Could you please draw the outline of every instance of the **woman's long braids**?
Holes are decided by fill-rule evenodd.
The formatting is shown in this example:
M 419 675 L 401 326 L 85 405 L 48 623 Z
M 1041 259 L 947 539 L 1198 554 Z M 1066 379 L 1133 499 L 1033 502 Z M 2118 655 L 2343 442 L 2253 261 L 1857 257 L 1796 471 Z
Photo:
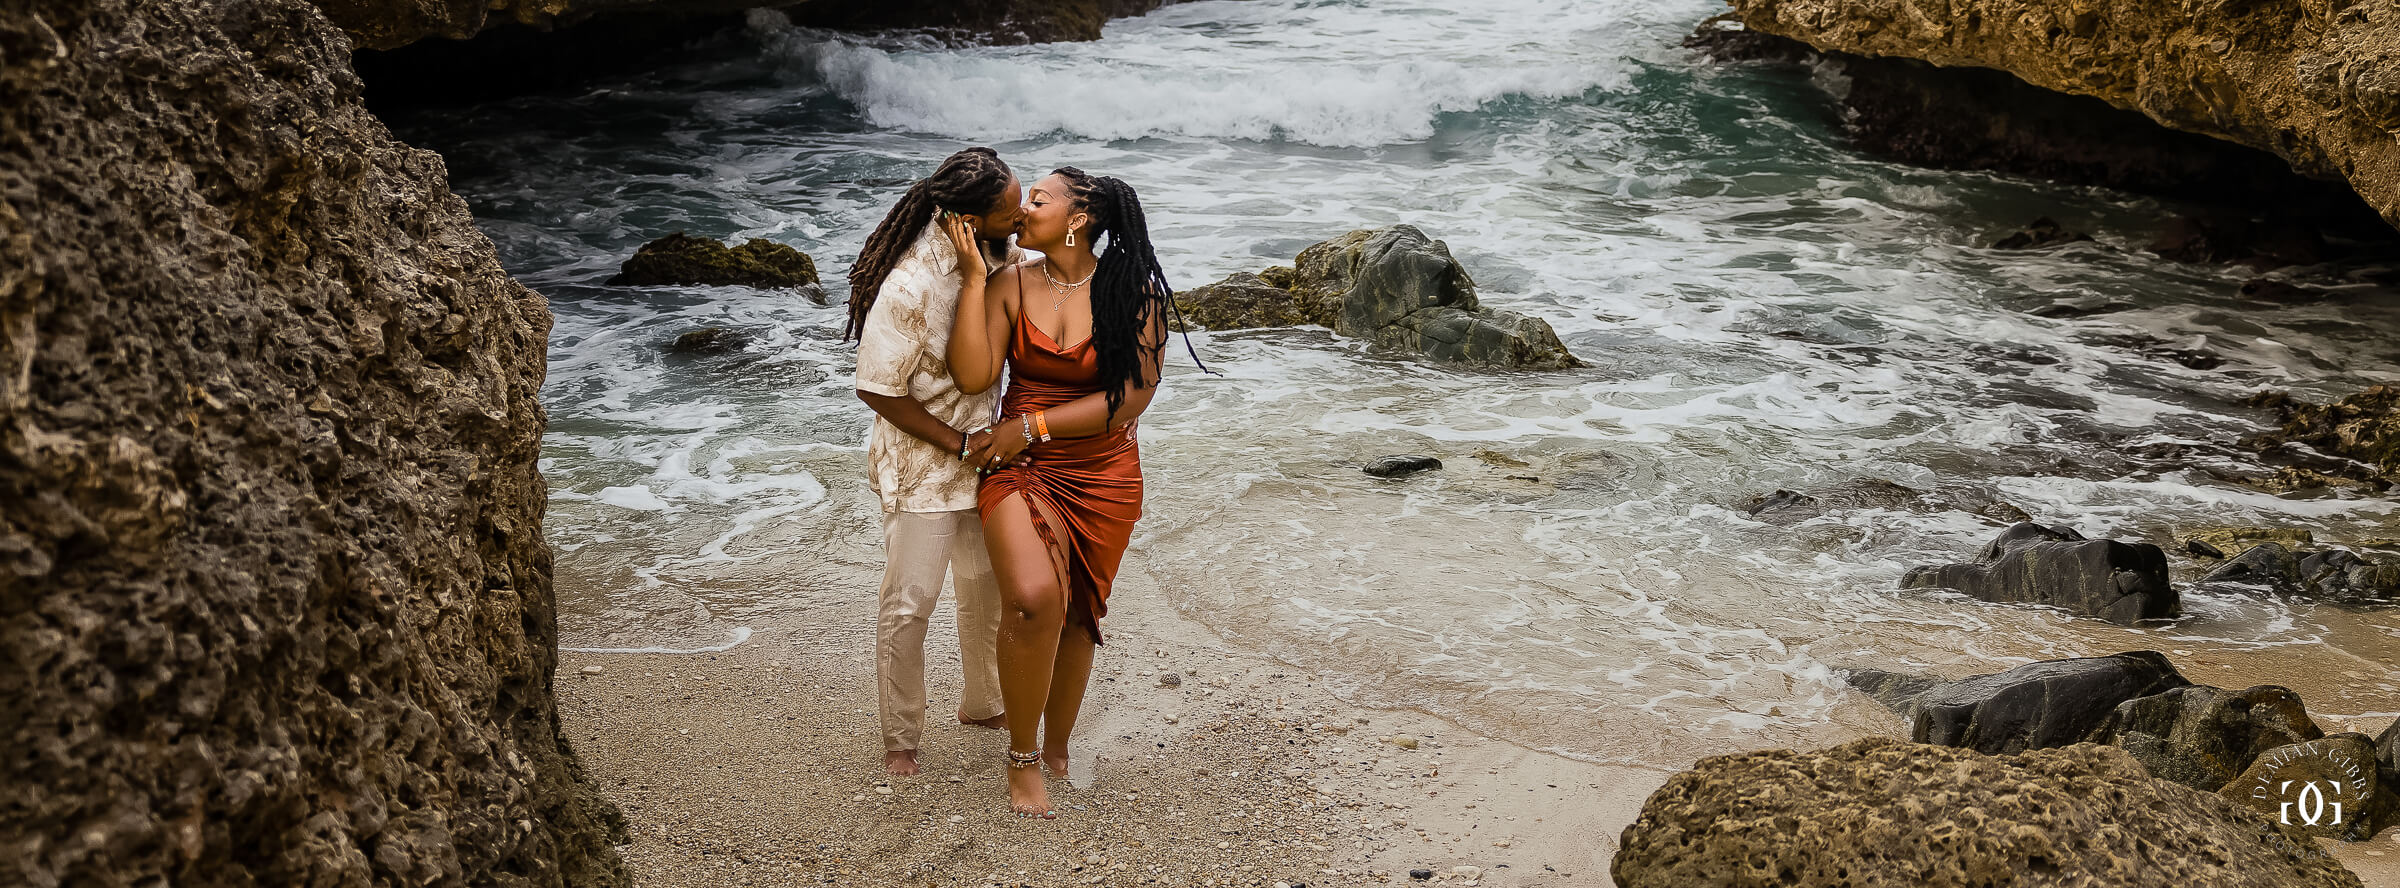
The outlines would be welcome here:
M 1152 247 L 1143 210 L 1133 187 L 1114 177 L 1094 177 L 1075 167 L 1063 167 L 1052 171 L 1066 180 L 1072 204 L 1092 217 L 1085 236 L 1095 244 L 1103 233 L 1108 236 L 1107 248 L 1098 258 L 1090 287 L 1093 323 L 1092 339 L 1097 355 L 1099 381 L 1106 398 L 1110 422 L 1123 399 L 1126 381 L 1148 388 L 1141 374 L 1145 358 L 1158 358 L 1166 345 L 1163 341 L 1146 355 L 1140 343 L 1145 322 L 1163 327 L 1166 312 L 1175 311 L 1170 288 Z M 1186 345 L 1197 366 L 1200 361 L 1186 334 Z
M 966 215 L 987 212 L 1013 177 L 1010 169 L 991 148 L 978 146 L 965 149 L 946 158 L 933 174 L 915 183 L 891 210 L 866 241 L 847 276 L 850 287 L 845 341 L 860 337 L 880 286 L 927 226 L 936 208 Z

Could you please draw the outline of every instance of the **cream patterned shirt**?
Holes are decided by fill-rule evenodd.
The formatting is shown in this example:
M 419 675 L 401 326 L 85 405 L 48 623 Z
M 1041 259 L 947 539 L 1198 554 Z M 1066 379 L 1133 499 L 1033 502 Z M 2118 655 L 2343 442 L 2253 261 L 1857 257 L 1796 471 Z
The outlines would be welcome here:
M 996 420 L 1002 387 L 997 384 L 974 396 L 961 392 L 948 370 L 946 352 L 961 291 L 956 250 L 938 223 L 929 223 L 882 283 L 865 324 L 857 351 L 855 389 L 881 395 L 914 397 L 935 417 L 955 429 L 972 432 Z M 870 476 L 885 512 L 944 512 L 976 509 L 979 475 L 953 452 L 910 435 L 877 415 L 867 439 Z M 1011 245 L 1009 261 L 1016 261 L 1023 253 Z

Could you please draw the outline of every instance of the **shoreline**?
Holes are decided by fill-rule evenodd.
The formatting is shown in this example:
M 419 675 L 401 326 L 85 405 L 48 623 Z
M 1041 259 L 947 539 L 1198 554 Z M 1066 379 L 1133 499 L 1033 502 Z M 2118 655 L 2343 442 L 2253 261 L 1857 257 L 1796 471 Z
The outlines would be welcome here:
M 859 599 L 837 608 L 755 623 L 748 641 L 721 652 L 678 654 L 561 651 L 557 697 L 562 725 L 592 776 L 624 810 L 631 842 L 619 848 L 638 885 L 1185 886 L 1329 886 L 1409 883 L 1412 868 L 1433 871 L 1432 885 L 1607 886 L 1618 837 L 1671 770 L 1584 762 L 1474 733 L 1423 712 L 1355 707 L 1298 669 L 1232 645 L 1175 610 L 1152 579 L 1129 559 L 1123 603 L 1112 617 L 1074 744 L 1076 787 L 1052 780 L 1058 820 L 1028 822 L 1005 813 L 1004 733 L 955 723 L 958 676 L 955 630 L 945 606 L 928 635 L 929 713 L 919 776 L 890 779 L 882 772 L 873 686 L 871 578 L 858 577 Z M 2367 886 L 2400 886 L 2400 830 L 2366 843 L 2321 842 Z M 1180 676 L 1179 687 L 1160 686 L 1166 671 Z

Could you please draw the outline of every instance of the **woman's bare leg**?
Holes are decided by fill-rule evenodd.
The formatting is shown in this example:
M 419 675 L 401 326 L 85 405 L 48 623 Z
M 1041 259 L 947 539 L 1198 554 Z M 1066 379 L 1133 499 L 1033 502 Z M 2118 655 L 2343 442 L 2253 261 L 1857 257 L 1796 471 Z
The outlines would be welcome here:
M 1069 740 L 1076 723 L 1094 662 L 1095 646 L 1090 634 L 1081 626 L 1071 622 L 1063 628 L 1058 644 L 1044 717 L 1043 755 L 1045 763 L 1056 776 L 1065 779 L 1069 777 Z
M 986 537 L 1003 600 L 998 650 L 998 665 L 1011 751 L 1031 752 L 1037 749 L 1037 733 L 1050 693 L 1066 609 L 1065 597 L 1051 553 L 1034 527 L 1026 498 L 1011 494 L 984 517 Z M 1036 768 L 1009 768 L 1011 809 L 1028 814 L 1051 811 L 1042 774 Z

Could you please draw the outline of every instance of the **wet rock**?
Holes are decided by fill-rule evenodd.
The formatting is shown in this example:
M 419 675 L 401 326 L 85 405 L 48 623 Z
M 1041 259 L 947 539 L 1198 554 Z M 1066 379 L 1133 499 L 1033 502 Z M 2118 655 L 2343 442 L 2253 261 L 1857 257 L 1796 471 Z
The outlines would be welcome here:
M 2396 720 L 2378 735 L 2375 744 L 2379 792 L 2377 801 L 2371 809 L 2372 827 L 2378 833 L 2400 822 L 2400 720 Z
M 2237 263 L 2259 269 L 2319 263 L 2328 258 L 2326 246 L 2315 230 L 2289 221 L 2251 219 L 2233 215 L 2199 216 L 2176 216 L 2146 249 L 2162 258 L 2194 264 L 2216 264 Z
M 2274 748 L 2259 756 L 2248 768 L 2218 791 L 2221 796 L 2260 814 L 2274 823 L 2314 836 L 2357 842 L 2373 838 L 2376 816 L 2389 804 L 2379 798 L 2385 790 L 2380 783 L 2375 741 L 2362 734 L 2345 732 L 2306 742 Z
M 1801 62 L 1815 53 L 1808 45 L 1788 38 L 1747 29 L 1732 12 L 1718 14 L 1706 20 L 1681 41 L 1684 47 L 1696 50 L 1713 60 L 1727 62 L 1759 61 L 1785 63 Z
M 1380 478 L 1396 478 L 1424 471 L 1442 469 L 1442 463 L 1434 457 L 1419 455 L 1394 455 L 1377 459 L 1364 468 L 1365 473 Z
M 2320 288 L 2297 285 L 2286 281 L 2269 278 L 2256 278 L 2245 282 L 2239 289 L 2239 294 L 2245 298 L 2288 305 L 2310 304 L 2322 301 L 2332 295 L 2330 291 Z
M 2223 885 L 2357 888 L 2359 879 L 2297 830 L 2261 821 L 2226 799 L 2152 778 L 2121 750 L 2087 743 L 2005 757 L 1873 737 L 1814 753 L 1777 749 L 1706 758 L 1666 780 L 1623 833 L 1610 872 L 1623 888 L 1685 888 L 1706 885 L 1770 885 L 1806 888 L 1845 886 L 2087 885 Z
M 2240 553 L 2261 542 L 2275 542 L 2290 548 L 2297 548 L 2314 543 L 2311 531 L 2304 528 L 2244 527 L 2199 527 L 2179 534 L 2188 547 L 2199 546 L 2224 553 Z M 2220 554 L 2208 557 L 2227 558 L 2228 554 Z
M 2030 313 L 2034 316 L 2053 319 L 2075 319 L 2125 311 L 2135 307 L 2133 304 L 2095 296 L 2059 300 L 2033 309 Z
M 2184 542 L 2186 553 L 2194 557 L 2218 560 L 2228 558 L 2227 554 L 2207 541 L 2196 539 L 2191 539 Z
M 1221 281 L 1192 289 L 1177 296 L 1178 307 L 1184 319 L 1194 326 L 1209 329 L 1233 329 L 1311 325 L 1334 327 L 1339 313 L 1339 301 L 1316 294 L 1305 295 L 1268 283 L 1256 274 L 1238 272 Z
M 2019 523 L 2005 530 L 1970 563 L 1911 568 L 1899 583 L 1903 589 L 1950 589 L 1990 602 L 2047 604 L 2122 625 L 2175 616 L 2181 611 L 2177 594 L 2168 582 L 2165 552 L 2153 544 L 2083 539 L 2071 530 Z
M 2142 763 L 2153 776 L 2207 792 L 2217 791 L 2243 772 L 2263 751 L 2323 737 L 2323 732 L 2309 716 L 2297 694 L 2278 686 L 2259 686 L 2237 691 L 2194 684 L 2124 701 L 2084 739 L 2118 747 Z
M 2000 239 L 1992 245 L 1995 250 L 2026 250 L 2077 242 L 2089 242 L 2093 240 L 2088 234 L 2067 230 L 2047 216 L 2036 219 L 2025 228 Z
M 1444 361 L 1528 370 L 1555 370 L 1582 366 L 1541 319 L 1480 306 L 1473 281 L 1441 241 L 1431 239 L 1411 225 L 1358 230 L 1304 249 L 1290 269 L 1272 268 L 1256 276 L 1240 275 L 1177 295 L 1178 304 L 1195 324 L 1205 317 L 1233 327 L 1289 320 L 1330 326 L 1341 335 L 1362 338 L 1383 346 Z M 1271 289 L 1287 290 L 1289 300 L 1279 303 Z
M 2298 560 L 2289 550 L 2278 544 L 2270 542 L 2252 546 L 2202 578 L 2202 584 L 2231 583 L 2259 586 L 2288 594 L 2302 592 Z
M 2081 741 L 2104 723 L 2121 703 L 2189 685 L 2161 653 L 2135 650 L 2105 657 L 2041 661 L 1990 674 L 1949 681 L 1862 668 L 1846 674 L 1847 682 L 1910 719 L 1912 740 L 1997 754 L 2061 746 Z
M 501 885 L 547 888 L 628 884 L 612 843 L 624 841 L 619 813 L 600 796 L 558 729 L 556 616 L 539 459 L 545 420 L 538 400 L 551 318 L 542 298 L 510 278 L 431 153 L 399 144 L 361 104 L 348 41 L 310 4 L 288 0 L 26 0 L 0 10 L 0 333 L 0 593 L 0 812 L 0 885 Z
M 2385 600 L 2400 595 L 2400 562 L 2370 561 L 2350 551 L 2339 549 L 2295 552 L 2275 543 L 2262 543 L 2248 549 L 2204 576 L 2199 583 L 2205 586 L 2233 585 L 2260 588 L 2282 595 L 2302 595 L 2341 601 Z
M 2400 480 L 2400 386 L 2375 386 L 2330 404 L 2318 405 L 2300 401 L 2283 392 L 2264 392 L 2245 401 L 2247 405 L 2275 411 L 2280 425 L 2277 430 L 2247 438 L 2245 445 L 2265 449 L 2297 444 L 2362 464 L 2387 481 Z
M 783 8 L 797 25 L 856 31 L 904 30 L 912 37 L 928 37 L 952 45 L 1012 45 L 1100 39 L 1104 24 L 1113 18 L 1142 15 L 1177 0 L 938 0 L 879 0 L 875 2 L 808 2 L 792 5 L 786 0 L 750 4 Z
M 1865 478 L 1848 480 L 1806 493 L 1780 489 L 1768 494 L 1754 495 L 1733 505 L 1757 520 L 1786 527 L 1832 512 L 1879 509 L 1925 514 L 1949 511 L 1968 512 L 2002 524 L 2025 521 L 2029 518 L 2022 510 L 1996 497 L 1986 489 L 1967 487 L 1930 491 L 1920 490 L 1883 479 Z
M 732 249 L 717 241 L 677 232 L 650 242 L 623 263 L 620 273 L 609 278 L 606 284 L 629 286 L 741 286 L 765 289 L 802 288 L 812 289 L 811 300 L 823 305 L 824 301 L 812 259 L 795 248 L 763 239 L 752 239 Z
M 2131 179 L 2155 178 L 2193 190 L 2237 191 L 2236 176 L 2210 174 L 2174 150 L 2132 155 L 2090 148 L 2122 139 L 2110 129 L 2157 134 L 2158 124 L 2249 146 L 2301 175 L 2345 183 L 2387 220 L 2400 218 L 2400 169 L 2384 119 L 2393 115 L 2392 59 L 2400 56 L 2400 8 L 2387 4 L 2299 4 L 2262 16 L 2260 6 L 2238 3 L 2191 9 L 2173 5 L 2098 5 L 2067 0 L 1966 0 L 1937 9 L 1867 0 L 1735 0 L 1734 9 L 1749 29 L 1799 39 L 1822 51 L 1939 64 L 1946 72 L 1978 70 L 2023 88 L 2081 98 L 2092 106 L 2082 130 L 2069 118 L 2047 146 L 1992 135 L 2017 133 L 2018 108 L 1975 97 L 1909 104 L 1903 110 L 1924 121 L 1901 131 L 1901 139 L 1945 148 L 1958 141 L 1994 154 L 2026 153 L 2057 166 Z M 2265 204 L 2278 203 L 2272 190 L 2259 190 Z
M 706 327 L 680 334 L 669 347 L 669 351 L 682 354 L 700 354 L 715 355 L 731 353 L 739 350 L 752 341 L 752 336 L 748 333 L 720 327 Z

